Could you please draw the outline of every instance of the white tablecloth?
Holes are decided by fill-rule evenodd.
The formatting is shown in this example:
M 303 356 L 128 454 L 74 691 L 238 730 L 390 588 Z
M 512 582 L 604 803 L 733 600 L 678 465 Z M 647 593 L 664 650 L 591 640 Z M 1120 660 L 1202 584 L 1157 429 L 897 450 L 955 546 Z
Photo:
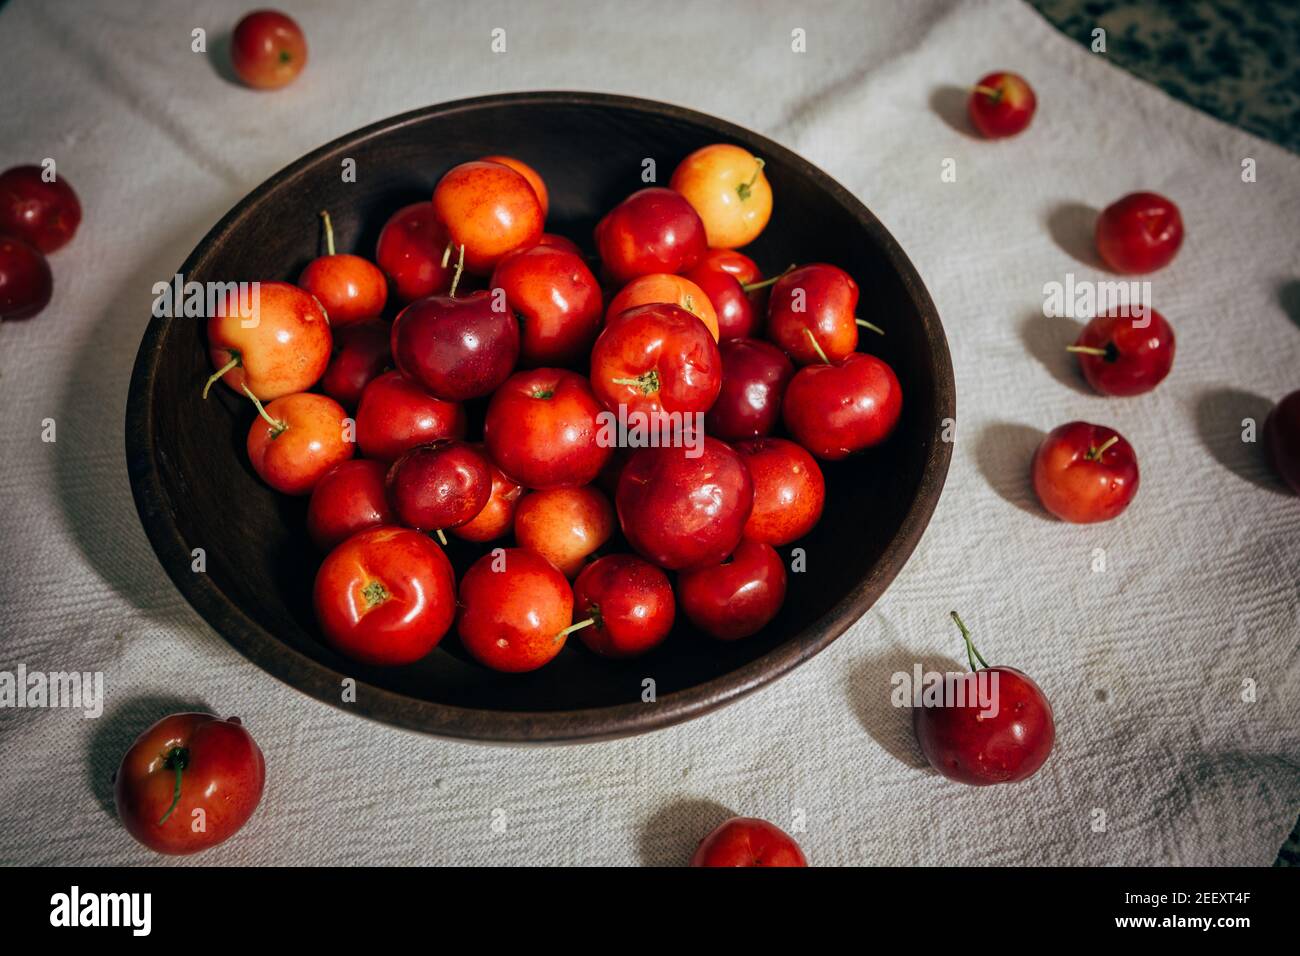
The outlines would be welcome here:
M 13 1 L 0 12 L 0 168 L 53 156 L 82 199 L 86 216 L 74 244 L 54 255 L 55 300 L 36 320 L 0 327 L 0 669 L 104 671 L 108 706 L 99 720 L 56 709 L 0 710 L 0 863 L 151 863 L 114 819 L 109 777 L 133 736 L 166 711 L 195 706 L 242 716 L 267 754 L 265 802 L 239 837 L 198 859 L 208 863 L 678 864 L 724 814 L 759 815 L 795 831 L 814 863 L 1270 864 L 1300 807 L 1299 500 L 1280 492 L 1240 427 L 1300 383 L 1300 329 L 1295 309 L 1300 168 L 1298 157 L 1193 111 L 1066 39 L 1021 3 L 686 4 L 283 3 L 307 33 L 311 63 L 293 87 L 267 95 L 228 82 L 221 41 L 247 4 Z M 677 102 L 739 122 L 789 145 L 848 186 L 886 223 L 918 266 L 943 316 L 957 371 L 960 425 L 947 489 L 916 555 L 878 606 L 821 656 L 764 691 L 709 717 L 636 739 L 590 746 L 524 750 L 456 745 L 367 722 L 298 694 L 245 661 L 187 607 L 159 568 L 135 516 L 124 465 L 122 423 L 129 375 L 156 281 L 169 277 L 209 227 L 254 185 L 311 148 L 373 120 L 439 101 L 500 90 L 597 89 Z M 1044 282 L 1104 278 L 1088 253 L 1087 211 L 1136 188 L 1157 189 L 1181 204 L 1189 237 L 1174 264 L 1154 277 L 1155 304 L 1178 330 L 1178 358 L 1172 376 L 1151 395 L 1112 401 L 1085 392 L 1063 350 L 1069 325 L 1042 317 Z M 1021 666 L 1043 685 L 1056 709 L 1058 744 L 1047 766 L 1025 785 L 978 789 L 948 783 L 924 768 L 905 713 L 888 705 L 892 672 L 965 659 L 947 611 L 962 609 L 988 659 Z M 1065 526 L 1039 512 L 1025 476 L 1039 433 L 1076 417 L 1117 426 L 1139 451 L 1143 486 L 1126 515 L 1100 527 Z M 1023 72 L 1039 92 L 1039 114 L 1025 136 L 990 144 L 959 131 L 963 86 L 997 67 Z M 191 52 L 193 28 L 207 28 L 212 54 Z M 506 28 L 506 53 L 489 52 L 494 27 Z M 1256 160 L 1258 182 L 1242 182 L 1242 159 Z M 794 29 L 806 30 L 807 53 L 791 52 Z M 940 181 L 944 159 L 956 160 L 957 182 Z M 45 418 L 56 420 L 56 442 L 40 439 Z

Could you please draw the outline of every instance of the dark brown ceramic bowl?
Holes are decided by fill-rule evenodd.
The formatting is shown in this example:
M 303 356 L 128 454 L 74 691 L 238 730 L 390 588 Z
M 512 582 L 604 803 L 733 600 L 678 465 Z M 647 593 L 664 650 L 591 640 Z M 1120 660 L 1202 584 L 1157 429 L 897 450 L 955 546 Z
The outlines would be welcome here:
M 423 109 L 374 124 L 323 146 L 278 173 L 243 200 L 212 229 L 181 268 L 187 281 L 292 280 L 318 251 L 318 211 L 331 211 L 339 249 L 370 256 L 385 218 L 405 203 L 428 198 L 439 175 L 456 163 L 493 153 L 515 154 L 539 169 L 551 191 L 549 230 L 574 238 L 589 251 L 597 217 L 640 187 L 645 159 L 654 159 L 661 184 L 685 154 L 712 141 L 733 141 L 764 158 L 775 197 L 774 217 L 748 252 L 769 275 L 792 262 L 828 261 L 847 269 L 862 287 L 861 313 L 889 330 L 864 345 L 894 366 L 904 390 L 903 417 L 887 444 L 843 462 L 826 464 L 827 506 L 820 525 L 802 542 L 808 570 L 791 574 L 784 610 L 761 634 L 724 644 L 692 631 L 683 621 L 665 644 L 645 658 L 623 663 L 598 659 L 573 639 L 553 663 L 529 675 L 490 672 L 467 658 L 453 632 L 423 662 L 403 668 L 378 670 L 348 661 L 322 643 L 311 610 L 310 591 L 319 559 L 304 531 L 305 501 L 279 496 L 261 483 L 248 466 L 243 444 L 254 410 L 223 387 L 199 398 L 209 368 L 201 319 L 152 319 L 142 341 L 131 382 L 126 428 L 129 475 L 143 524 L 165 570 L 199 613 L 245 656 L 280 679 L 317 699 L 390 724 L 455 738 L 500 742 L 569 742 L 631 735 L 697 717 L 773 681 L 827 646 L 879 598 L 916 546 L 938 500 L 952 449 L 940 436 L 955 404 L 953 374 L 942 327 L 930 297 L 902 249 L 870 212 L 844 188 L 791 151 L 743 128 L 675 106 L 611 95 L 547 92 L 487 96 Z M 454 539 L 449 552 L 460 573 L 481 551 Z M 357 679 L 356 703 L 341 703 L 341 680 Z M 206 552 L 206 573 L 192 571 L 194 548 Z M 356 182 L 342 181 L 343 159 L 356 162 Z M 643 702 L 645 680 L 654 680 L 656 701 Z

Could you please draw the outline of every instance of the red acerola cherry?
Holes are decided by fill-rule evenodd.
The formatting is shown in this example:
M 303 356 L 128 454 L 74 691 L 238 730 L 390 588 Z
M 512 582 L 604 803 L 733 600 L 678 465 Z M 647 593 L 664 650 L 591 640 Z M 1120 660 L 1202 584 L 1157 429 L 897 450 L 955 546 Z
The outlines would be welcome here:
M 549 211 L 549 193 L 544 181 L 539 173 L 531 166 L 516 158 L 504 155 L 491 155 L 480 158 L 484 162 L 494 162 L 509 167 L 524 177 L 532 188 L 539 202 L 544 220 Z
M 325 310 L 333 330 L 380 316 L 387 299 L 387 280 L 378 267 L 362 257 L 349 254 L 336 254 L 331 220 L 328 213 L 323 211 L 321 215 L 324 223 L 327 254 L 313 260 L 305 267 L 298 280 L 299 287 L 315 297 Z
M 796 364 L 838 362 L 854 352 L 858 344 L 858 320 L 855 315 L 859 296 L 858 285 L 846 272 L 832 265 L 816 263 L 792 270 L 779 277 L 772 287 L 768 308 L 767 330 L 769 338 L 789 354 Z
M 285 86 L 295 79 L 306 65 L 308 52 L 304 35 L 294 20 L 282 13 L 272 10 L 261 10 L 248 14 L 238 22 L 231 39 L 231 58 L 235 72 L 244 83 L 256 89 L 275 89 Z
M 1117 312 L 1091 318 L 1069 351 L 1077 355 L 1082 373 L 1091 386 L 1101 394 L 1115 396 L 1132 396 L 1151 391 L 1167 376 L 1172 367 L 1175 351 L 1175 337 L 1172 328 L 1160 313 L 1148 306 L 1145 315 L 1122 315 Z
M 464 648 L 479 662 L 494 670 L 512 673 L 532 671 L 545 665 L 561 651 L 572 628 L 573 596 L 571 588 L 564 575 L 544 558 L 526 549 L 510 548 L 487 554 L 473 564 L 462 578 L 460 589 L 460 614 L 457 626 Z
M 753 505 L 753 482 L 742 457 L 730 446 L 708 435 L 696 448 L 673 447 L 641 448 L 629 458 L 620 476 L 616 497 L 616 508 L 625 537 L 635 550 L 666 569 L 679 570 L 718 564 L 736 549 Z
M 1268 414 L 1263 429 L 1263 440 L 1268 459 L 1276 472 L 1295 494 L 1300 495 L 1300 389 L 1284 397 Z
M 480 513 L 490 499 L 492 484 L 490 465 L 480 452 L 462 441 L 441 440 L 406 451 L 389 469 L 386 481 L 388 495 L 398 522 L 420 531 L 440 531 L 467 523 Z
M 0 234 L 26 242 L 43 254 L 49 254 L 66 245 L 74 236 L 82 217 L 82 211 L 77 195 L 63 178 L 45 181 L 43 168 L 34 164 L 10 168 L 0 175 Z
M 505 536 L 513 529 L 517 505 L 525 490 L 521 486 L 505 476 L 490 460 L 489 463 L 492 479 L 491 493 L 488 502 L 476 517 L 465 523 L 450 530 L 454 536 L 469 541 L 484 542 Z M 482 445 L 475 445 L 478 449 L 486 454 Z
M 457 258 L 463 249 L 464 268 L 475 275 L 488 275 L 503 256 L 514 250 L 536 244 L 543 231 L 543 213 L 540 200 L 529 180 L 516 170 L 497 162 L 473 161 L 458 165 L 447 172 L 438 183 L 433 194 L 433 204 L 439 219 L 447 229 L 451 248 L 458 251 L 451 258 Z
M 321 477 L 337 464 L 352 457 L 355 447 L 347 434 L 346 413 L 338 403 L 325 396 L 312 393 L 298 393 L 279 398 L 264 406 L 254 398 L 259 414 L 251 426 L 247 438 L 247 453 L 254 470 L 272 488 L 286 495 L 305 495 L 312 491 Z
M 27 319 L 37 314 L 49 303 L 53 291 L 52 274 L 45 258 L 38 250 L 26 243 L 12 238 L 0 237 L 0 321 Z
M 1098 216 L 1095 233 L 1097 250 L 1104 262 L 1114 271 L 1124 274 L 1142 274 L 1158 270 L 1171 262 L 1183 242 L 1184 226 L 1178 207 L 1168 199 L 1153 192 L 1135 192 L 1125 196 L 1105 208 Z
M 702 840 L 691 859 L 690 867 L 808 867 L 807 860 L 796 842 L 786 833 L 772 824 L 760 819 L 735 817 L 724 822 Z
M 914 729 L 924 755 L 933 768 L 948 779 L 976 786 L 1023 781 L 1037 772 L 1048 758 L 1055 739 L 1053 713 L 1047 698 L 1035 682 L 1018 669 L 1003 666 L 989 667 L 971 642 L 970 634 L 955 611 L 951 613 L 965 640 L 972 674 L 962 676 L 968 682 L 961 697 L 943 701 L 942 706 L 924 705 L 913 708 Z
M 432 295 L 445 293 L 450 287 L 455 271 L 454 262 L 443 258 L 449 242 L 445 227 L 438 220 L 432 202 L 419 202 L 404 207 L 390 217 L 380 234 L 374 260 L 392 282 L 395 295 L 399 301 L 406 303 Z
M 982 77 L 972 91 L 968 103 L 968 113 L 973 124 L 982 135 L 991 139 L 1007 137 L 1020 133 L 1029 125 L 1036 109 L 1036 96 L 1027 82 L 1017 74 L 1006 72 L 995 72 Z
M 519 501 L 515 515 L 515 536 L 518 544 L 545 557 L 570 579 L 575 578 L 590 556 L 607 542 L 617 526 L 613 509 L 605 495 L 594 486 L 547 488 L 529 493 Z
M 853 353 L 838 364 L 805 366 L 796 373 L 787 387 L 782 406 L 783 421 L 797 442 L 823 460 L 837 460 L 884 441 L 892 433 L 900 418 L 902 406 L 901 386 L 889 365 L 876 357 L 863 353 Z
M 1076 421 L 1057 427 L 1046 436 L 1038 448 L 1033 459 L 1032 476 L 1035 492 L 1046 510 L 1063 520 L 1074 523 L 1090 523 L 1110 520 L 1123 512 L 1135 495 L 1139 484 L 1139 468 L 1134 450 L 1119 433 L 1107 427 Z
M 310 389 L 318 382 L 328 365 L 332 350 L 332 335 L 328 319 L 319 303 L 309 294 L 288 282 L 257 282 L 257 292 L 252 315 L 242 314 L 239 301 L 232 291 L 216 314 L 208 317 L 207 328 L 209 356 L 215 371 L 205 386 L 204 393 L 219 379 L 236 393 L 250 392 L 264 402 Z
M 322 476 L 312 493 L 307 512 L 307 530 L 317 548 L 326 553 L 355 533 L 371 528 L 396 523 L 387 498 L 385 484 L 387 469 L 383 462 L 364 459 L 352 459 L 336 465 Z
M 333 398 L 346 408 L 355 408 L 364 389 L 392 365 L 389 325 L 380 319 L 346 326 L 333 334 L 333 354 L 319 384 L 323 392 Z
M 761 437 L 770 434 L 780 420 L 782 400 L 786 389 L 795 372 L 793 365 L 782 350 L 763 340 L 742 338 L 722 341 L 719 346 L 722 373 L 720 390 L 717 399 L 706 414 L 705 425 L 707 432 L 727 441 Z
M 732 555 L 720 564 L 680 572 L 678 579 L 678 596 L 683 612 L 697 628 L 720 640 L 736 640 L 756 634 L 775 617 L 784 601 L 786 586 L 785 568 L 780 556 L 771 545 L 743 537 Z
M 595 241 L 599 255 L 609 275 L 617 284 L 622 285 L 639 276 L 655 273 L 680 273 L 695 267 L 707 250 L 705 227 L 698 214 L 688 201 L 674 190 L 660 187 L 650 187 L 632 194 L 600 220 L 595 231 Z
M 440 439 L 460 439 L 466 435 L 467 420 L 464 408 L 458 403 L 443 401 L 432 396 L 394 370 L 381 375 L 364 388 L 355 415 L 357 444 L 365 457 L 390 463 L 411 448 Z
M 687 414 L 706 411 L 714 404 L 721 386 L 721 361 L 718 346 L 704 323 L 688 311 L 665 302 L 634 307 L 610 319 L 596 342 L 591 355 L 591 379 L 594 392 L 611 412 L 624 405 L 628 414 L 639 413 L 654 417 L 662 412 Z
M 627 658 L 643 654 L 662 643 L 671 632 L 675 617 L 675 601 L 670 583 L 662 570 L 641 558 L 626 554 L 615 554 L 599 558 L 584 568 L 574 583 L 575 617 L 593 622 L 577 632 L 584 644 L 597 655 L 612 658 Z
M 518 359 L 520 339 L 518 322 L 508 308 L 496 308 L 496 297 L 485 290 L 457 298 L 452 296 L 431 296 L 411 304 L 398 315 L 393 324 L 391 334 L 392 354 L 399 369 L 433 395 L 447 401 L 462 401 L 489 395 L 509 377 Z
M 484 436 L 489 455 L 507 477 L 528 488 L 539 489 L 591 483 L 612 455 L 613 444 L 601 444 L 601 407 L 584 376 L 560 369 L 540 369 L 513 375 L 493 396 L 486 413 Z
M 540 244 L 511 253 L 498 263 L 490 282 L 491 290 L 503 290 L 509 307 L 522 323 L 520 361 L 526 367 L 575 365 L 586 358 L 600 328 L 603 304 L 599 283 L 581 257 L 556 246 Z
M 778 438 L 761 438 L 737 443 L 735 448 L 744 458 L 754 484 L 754 506 L 744 532 L 746 537 L 777 546 L 788 544 L 807 534 L 820 521 L 825 499 L 825 485 L 821 469 L 808 451 L 793 442 Z
M 685 274 L 685 278 L 699 287 L 709 299 L 715 313 L 720 341 L 757 335 L 759 317 L 753 301 L 735 275 L 726 269 L 716 260 L 706 256 L 699 264 Z

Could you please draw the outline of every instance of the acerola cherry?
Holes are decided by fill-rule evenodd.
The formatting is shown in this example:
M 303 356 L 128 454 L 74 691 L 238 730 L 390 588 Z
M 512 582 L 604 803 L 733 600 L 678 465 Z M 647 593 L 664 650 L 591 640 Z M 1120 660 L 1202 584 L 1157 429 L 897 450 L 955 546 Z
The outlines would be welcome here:
M 466 435 L 467 423 L 465 411 L 460 404 L 437 399 L 394 370 L 381 375 L 366 386 L 359 400 L 355 417 L 357 443 L 363 456 L 391 463 L 409 449 L 440 439 L 460 439 Z
M 1123 512 L 1136 493 L 1139 483 L 1139 470 L 1134 450 L 1118 432 L 1106 427 L 1075 421 L 1056 428 L 1045 437 L 1035 453 L 1032 467 L 1033 485 L 1039 499 L 1047 510 L 1063 520 L 1075 523 L 1090 523 L 1109 520 Z
M 325 310 L 333 330 L 377 317 L 382 313 L 387 297 L 387 280 L 378 267 L 362 257 L 349 254 L 336 254 L 332 226 L 328 212 L 322 211 L 326 240 L 326 255 L 316 258 L 305 267 L 298 280 L 298 285 L 317 299 Z
M 753 302 L 740 281 L 731 273 L 706 256 L 696 267 L 686 273 L 685 278 L 700 288 L 708 298 L 716 317 L 717 335 L 720 341 L 756 335 L 758 324 L 758 314 Z
M 371 528 L 396 523 L 386 495 L 385 480 L 387 469 L 383 462 L 364 459 L 352 459 L 336 465 L 321 477 L 312 493 L 307 512 L 307 530 L 317 548 L 326 553 L 355 533 Z
M 626 285 L 612 300 L 607 311 L 606 324 L 629 309 L 645 304 L 666 303 L 674 305 L 696 316 L 708 329 L 716 342 L 719 337 L 719 327 L 717 315 L 707 294 L 695 283 L 684 277 L 663 273 L 657 273 L 636 278 Z
M 218 378 L 236 393 L 253 395 L 264 402 L 307 390 L 317 383 L 328 365 L 332 350 L 332 336 L 327 316 L 313 297 L 295 286 L 282 282 L 259 282 L 255 308 L 256 315 L 241 315 L 238 297 L 232 292 L 217 313 L 208 319 L 207 330 L 209 356 L 216 371 L 205 385 L 204 396 Z
M 537 198 L 541 208 L 542 217 L 544 220 L 549 211 L 549 194 L 543 179 L 535 169 L 521 160 L 505 155 L 482 156 L 482 162 L 494 162 L 509 167 L 524 177 L 528 182 Z
M 707 248 L 705 228 L 699 216 L 687 200 L 674 190 L 651 186 L 632 194 L 600 220 L 595 231 L 595 241 L 599 255 L 611 278 L 618 284 L 624 284 L 639 276 L 655 273 L 679 273 L 693 268 L 705 253 Z
M 1265 450 L 1272 467 L 1293 492 L 1300 496 L 1300 389 L 1284 397 L 1268 414 L 1263 429 L 1263 438 Z
M 714 144 L 697 150 L 686 157 L 675 170 L 669 186 L 684 196 L 700 216 L 705 228 L 708 247 L 716 249 L 738 248 L 749 244 L 762 232 L 770 218 L 772 207 L 772 190 L 763 171 L 764 162 L 741 147 L 729 144 Z
M 770 434 L 780 420 L 784 392 L 795 372 L 793 365 L 782 350 L 763 340 L 742 338 L 723 341 L 719 347 L 722 370 L 721 384 L 718 397 L 705 416 L 705 427 L 709 433 L 728 441 L 760 437 Z
M 408 450 L 389 469 L 386 481 L 387 493 L 398 521 L 417 530 L 440 532 L 468 522 L 480 513 L 489 500 L 492 486 L 490 465 L 479 451 L 464 442 L 449 440 L 440 440 Z
M 743 459 L 728 445 L 708 435 L 697 450 L 678 447 L 642 447 L 631 456 L 620 477 L 616 497 L 616 508 L 625 537 L 636 551 L 665 568 L 678 570 L 718 564 L 736 549 L 753 505 L 753 483 Z
M 394 321 L 391 333 L 392 354 L 399 369 L 433 395 L 447 401 L 462 401 L 491 394 L 513 371 L 521 347 L 518 322 L 508 308 L 495 309 L 495 297 L 487 291 L 478 291 L 462 297 L 432 296 L 413 303 L 401 312 Z
M 1171 262 L 1183 242 L 1184 226 L 1178 207 L 1168 199 L 1153 192 L 1135 192 L 1125 196 L 1105 208 L 1098 217 L 1095 232 L 1096 245 L 1101 258 L 1114 271 L 1126 274 L 1141 274 L 1158 270 Z
M 546 664 L 560 652 L 572 627 L 573 593 L 563 574 L 544 558 L 526 549 L 511 548 L 484 555 L 468 569 L 461 581 L 458 631 L 465 649 L 479 662 L 492 669 L 512 673 L 532 671 Z
M 397 666 L 412 663 L 428 655 L 450 628 L 456 613 L 456 588 L 453 568 L 439 545 L 426 535 L 404 528 L 385 526 L 360 532 L 350 537 L 328 555 L 316 575 L 313 598 L 317 619 L 328 644 L 357 661 L 378 666 Z
M 976 129 L 987 138 L 993 139 L 1011 136 L 1023 131 L 1030 123 L 1036 109 L 1036 96 L 1027 82 L 1017 74 L 1006 72 L 995 72 L 982 77 L 972 91 L 968 103 L 969 116 Z
M 523 494 L 523 488 L 508 478 L 489 459 L 488 463 L 491 474 L 491 491 L 488 502 L 478 514 L 468 522 L 452 529 L 451 534 L 462 539 L 477 542 L 489 541 L 507 535 L 514 528 L 514 517 L 518 501 Z M 486 454 L 482 445 L 474 445 L 477 449 Z
M 760 819 L 734 817 L 724 822 L 702 840 L 691 859 L 690 867 L 808 867 L 807 860 L 796 842 L 786 833 L 772 824 Z
M 577 575 L 589 557 L 613 535 L 616 525 L 614 511 L 606 497 L 593 486 L 546 489 L 529 493 L 519 501 L 515 514 L 515 537 L 518 544 L 545 557 L 570 579 Z
M 675 617 L 675 601 L 670 583 L 662 570 L 641 558 L 626 553 L 602 557 L 583 568 L 574 584 L 575 617 L 594 622 L 577 632 L 585 645 L 596 654 L 610 658 L 629 658 L 645 653 L 662 643 L 671 632 Z
M 261 402 L 254 399 L 259 415 L 250 427 L 247 440 L 247 453 L 254 470 L 272 488 L 287 495 L 304 495 L 310 493 L 324 474 L 339 463 L 352 457 L 355 445 L 345 437 L 346 413 L 338 403 L 325 396 L 312 393 L 299 393 L 279 398 L 263 407 Z
M 321 390 L 347 408 L 355 408 L 364 389 L 392 365 L 389 325 L 380 319 L 346 326 L 333 334 L 333 354 L 320 381 Z
M 735 447 L 745 460 L 754 484 L 754 506 L 744 531 L 745 537 L 777 546 L 788 544 L 807 534 L 820 521 L 825 499 L 825 485 L 821 469 L 808 451 L 793 442 L 778 438 L 761 438 L 737 443 Z
M 902 393 L 898 379 L 888 364 L 874 356 L 855 352 L 837 364 L 806 366 L 798 371 L 787 386 L 782 405 L 783 419 L 794 439 L 818 457 L 827 460 L 837 460 L 884 441 L 893 431 L 901 415 Z
M 528 179 L 513 169 L 498 162 L 473 161 L 455 166 L 445 174 L 434 189 L 433 202 L 438 218 L 446 226 L 452 249 L 463 249 L 465 268 L 473 274 L 487 275 L 504 255 L 516 249 L 535 245 L 543 230 L 543 213 L 540 201 Z
M 37 314 L 49 303 L 53 291 L 52 274 L 45 258 L 38 250 L 24 242 L 9 237 L 0 237 L 0 321 L 27 319 Z
M 579 363 L 588 355 L 601 324 L 603 301 L 599 283 L 581 257 L 556 246 L 539 244 L 509 254 L 498 263 L 490 282 L 490 289 L 503 289 L 508 305 L 521 322 L 520 364 L 527 366 L 565 366 Z
M 244 83 L 256 89 L 275 89 L 287 85 L 297 77 L 307 63 L 307 47 L 304 35 L 294 20 L 282 13 L 272 10 L 261 10 L 248 14 L 238 22 L 231 39 L 231 58 L 235 72 Z
M 767 331 L 769 338 L 787 352 L 797 365 L 840 361 L 855 351 L 858 344 L 858 324 L 869 325 L 855 316 L 859 295 L 858 285 L 847 273 L 835 266 L 817 263 L 792 270 L 777 278 L 772 288 L 768 309 Z
M 1019 669 L 1003 666 L 989 667 L 971 642 L 970 634 L 956 612 L 951 615 L 963 634 L 972 673 L 963 678 L 970 682 L 963 695 L 940 706 L 926 705 L 913 708 L 914 730 L 924 755 L 933 768 L 948 779 L 977 786 L 1023 781 L 1038 771 L 1047 759 L 1055 739 L 1054 721 L 1051 706 L 1039 686 Z M 975 681 L 987 681 L 987 688 L 981 695 Z
M 592 351 L 590 372 L 593 391 L 612 412 L 624 405 L 628 412 L 654 416 L 662 412 L 687 414 L 707 411 L 715 401 L 721 388 L 721 357 L 713 335 L 697 317 L 673 304 L 659 303 L 636 307 L 609 318 Z
M 786 586 L 785 568 L 780 556 L 771 545 L 743 537 L 732 555 L 720 564 L 684 571 L 679 574 L 677 591 L 682 611 L 697 628 L 720 640 L 737 640 L 755 634 L 774 618 L 784 601 Z
M 43 254 L 49 254 L 66 245 L 74 236 L 82 217 L 82 211 L 77 195 L 63 178 L 46 181 L 43 168 L 34 164 L 10 168 L 0 175 L 0 235 L 24 241 Z
M 609 459 L 614 447 L 601 444 L 599 415 L 603 411 L 585 377 L 561 369 L 540 369 L 515 374 L 497 390 L 488 406 L 484 429 L 485 443 L 491 458 L 507 476 L 523 486 L 536 489 L 591 483 Z
M 391 216 L 380 233 L 374 260 L 392 282 L 396 298 L 405 304 L 427 296 L 444 293 L 450 288 L 454 273 L 454 263 L 444 257 L 449 241 L 445 227 L 439 222 L 432 202 L 420 202 L 406 206 Z
M 1130 396 L 1145 393 L 1155 388 L 1171 371 L 1175 352 L 1174 331 L 1160 313 L 1148 306 L 1145 316 L 1133 315 L 1125 316 L 1116 311 L 1091 319 L 1068 351 L 1077 354 L 1083 375 L 1094 389 L 1103 395 Z

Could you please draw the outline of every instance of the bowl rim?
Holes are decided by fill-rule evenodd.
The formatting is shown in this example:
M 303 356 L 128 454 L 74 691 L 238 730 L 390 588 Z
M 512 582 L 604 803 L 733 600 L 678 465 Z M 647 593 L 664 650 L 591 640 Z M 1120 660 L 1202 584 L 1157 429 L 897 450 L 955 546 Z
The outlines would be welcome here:
M 762 656 L 712 680 L 660 696 L 652 706 L 639 702 L 563 711 L 505 711 L 462 707 L 432 702 L 356 680 L 356 702 L 343 703 L 339 687 L 348 676 L 296 650 L 249 617 L 207 574 L 191 572 L 192 553 L 170 516 L 157 461 L 152 397 L 169 319 L 152 316 L 140 343 L 129 386 L 125 438 L 128 472 L 137 510 L 154 552 L 173 583 L 205 622 L 250 661 L 296 690 L 340 709 L 401 728 L 468 742 L 520 745 L 589 742 L 625 737 L 671 726 L 716 710 L 771 683 L 826 648 L 874 605 L 915 550 L 937 504 L 951 460 L 952 442 L 943 438 L 946 421 L 955 421 L 955 381 L 948 345 L 936 308 L 917 271 L 895 239 L 856 196 L 816 166 L 784 146 L 739 125 L 678 105 L 616 94 L 574 91 L 501 92 L 431 105 L 383 119 L 333 139 L 282 168 L 238 202 L 202 239 L 179 269 L 184 276 L 200 269 L 217 244 L 248 217 L 266 194 L 306 175 L 308 168 L 388 132 L 438 116 L 505 105 L 540 104 L 622 108 L 693 123 L 726 140 L 755 145 L 768 156 L 779 156 L 828 192 L 854 215 L 896 270 L 916 308 L 932 351 L 938 413 L 918 488 L 898 529 L 870 573 L 823 615 Z

